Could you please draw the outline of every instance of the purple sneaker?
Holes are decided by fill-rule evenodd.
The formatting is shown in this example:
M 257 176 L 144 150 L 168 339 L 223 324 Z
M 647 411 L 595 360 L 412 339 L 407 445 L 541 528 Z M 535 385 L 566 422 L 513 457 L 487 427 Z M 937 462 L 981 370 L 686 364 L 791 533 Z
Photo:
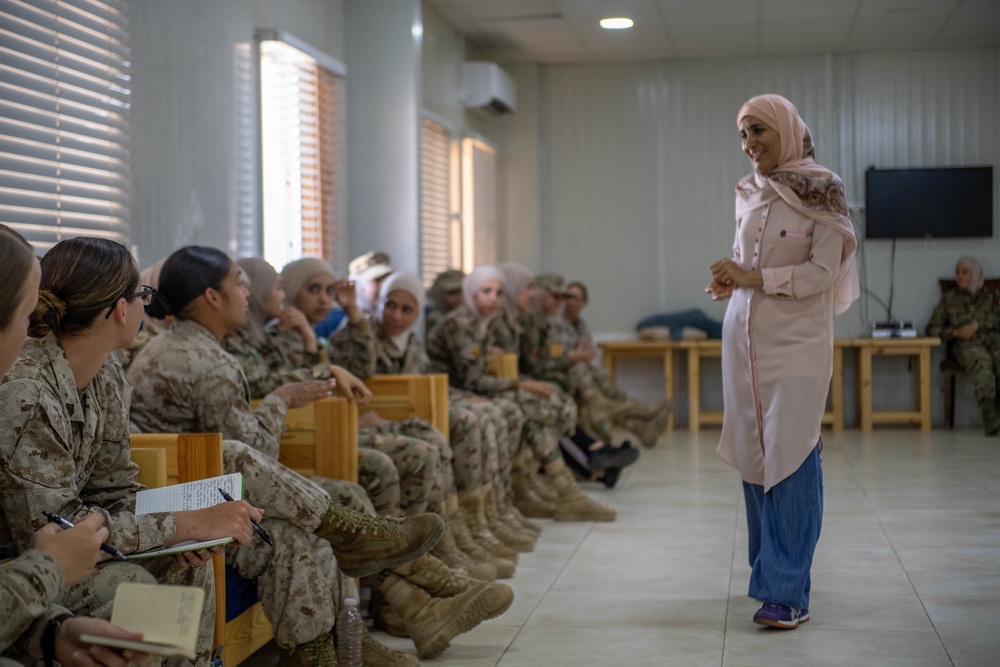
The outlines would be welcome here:
M 798 609 L 776 604 L 764 603 L 760 609 L 754 614 L 753 621 L 758 624 L 785 629 L 794 629 L 810 619 L 808 608 Z

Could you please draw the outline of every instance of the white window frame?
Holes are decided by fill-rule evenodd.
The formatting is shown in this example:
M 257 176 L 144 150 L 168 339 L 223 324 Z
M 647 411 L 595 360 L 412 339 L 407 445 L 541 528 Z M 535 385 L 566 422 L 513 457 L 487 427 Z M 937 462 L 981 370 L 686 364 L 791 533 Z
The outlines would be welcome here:
M 256 32 L 260 88 L 259 98 L 261 137 L 260 164 L 260 223 L 261 255 L 279 270 L 286 264 L 305 255 L 322 256 L 335 267 L 347 268 L 346 148 L 346 101 L 344 95 L 347 69 L 341 62 L 291 34 L 277 29 L 263 29 Z M 334 105 L 327 115 L 330 126 L 320 128 L 323 104 Z M 313 221 L 316 229 L 303 228 L 303 219 Z M 324 100 L 322 78 L 326 76 L 328 96 Z M 318 115 L 311 120 L 302 115 L 311 110 Z

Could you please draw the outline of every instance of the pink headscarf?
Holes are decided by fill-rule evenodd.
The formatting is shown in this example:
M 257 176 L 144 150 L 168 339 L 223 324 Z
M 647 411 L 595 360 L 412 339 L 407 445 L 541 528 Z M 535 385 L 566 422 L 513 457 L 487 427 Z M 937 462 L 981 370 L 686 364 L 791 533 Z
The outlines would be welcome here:
M 956 262 L 956 268 L 963 267 L 970 271 L 972 278 L 968 291 L 974 296 L 983 286 L 985 281 L 983 268 L 978 260 L 971 256 L 963 256 Z
M 845 312 L 860 295 L 858 272 L 855 260 L 857 240 L 849 215 L 842 181 L 836 174 L 815 162 L 815 151 L 810 131 L 791 102 L 779 95 L 767 94 L 752 98 L 744 104 L 738 112 L 737 127 L 747 115 L 758 118 L 777 131 L 780 138 L 781 148 L 778 167 L 765 175 L 756 171 L 740 180 L 736 188 L 736 214 L 739 219 L 749 211 L 758 207 L 774 193 L 795 210 L 818 223 L 830 226 L 844 236 L 844 241 L 840 269 L 834 285 L 836 298 L 835 311 L 837 315 Z

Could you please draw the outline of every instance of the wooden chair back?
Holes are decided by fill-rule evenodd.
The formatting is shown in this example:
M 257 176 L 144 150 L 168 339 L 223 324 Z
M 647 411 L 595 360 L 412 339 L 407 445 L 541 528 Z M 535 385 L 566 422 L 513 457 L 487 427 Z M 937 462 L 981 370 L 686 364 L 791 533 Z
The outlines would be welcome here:
M 192 481 L 224 474 L 223 462 L 222 437 L 219 433 L 202 434 L 134 434 L 130 436 L 130 457 L 140 466 L 140 481 L 151 488 Z M 225 587 L 225 559 L 223 554 L 213 555 L 213 565 L 216 595 L 215 644 L 223 646 L 223 659 L 225 664 L 235 665 L 240 662 L 232 652 L 235 647 L 227 632 Z M 257 638 L 260 648 L 274 636 L 269 623 L 267 626 L 267 636 Z
M 516 353 L 506 353 L 490 359 L 487 369 L 487 374 L 497 377 L 507 379 L 516 379 L 518 376 L 518 359 Z
M 380 417 L 394 421 L 403 421 L 410 418 L 417 417 L 429 422 L 449 439 L 448 395 L 448 378 L 446 374 L 378 374 L 365 379 L 365 383 L 372 392 L 373 397 L 368 406 L 378 413 Z
M 357 482 L 358 476 L 358 412 L 356 404 L 340 397 L 322 399 L 302 408 L 288 409 L 285 419 L 286 429 L 281 438 L 279 461 L 300 474 Z M 257 405 L 261 401 L 254 401 L 253 406 Z

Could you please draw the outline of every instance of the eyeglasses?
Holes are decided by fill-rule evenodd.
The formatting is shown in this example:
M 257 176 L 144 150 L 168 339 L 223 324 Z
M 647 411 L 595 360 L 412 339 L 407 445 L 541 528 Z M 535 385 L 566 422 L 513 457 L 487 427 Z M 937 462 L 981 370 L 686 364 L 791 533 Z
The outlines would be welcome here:
M 131 301 L 136 298 L 139 298 L 144 307 L 150 305 L 153 296 L 158 291 L 154 288 L 146 285 L 141 285 L 141 289 L 130 296 L 123 295 L 115 299 L 111 304 L 105 317 L 105 319 L 109 319 L 114 308 L 120 298 L 124 298 L 128 301 Z

